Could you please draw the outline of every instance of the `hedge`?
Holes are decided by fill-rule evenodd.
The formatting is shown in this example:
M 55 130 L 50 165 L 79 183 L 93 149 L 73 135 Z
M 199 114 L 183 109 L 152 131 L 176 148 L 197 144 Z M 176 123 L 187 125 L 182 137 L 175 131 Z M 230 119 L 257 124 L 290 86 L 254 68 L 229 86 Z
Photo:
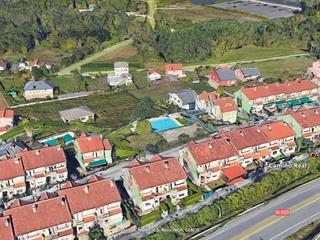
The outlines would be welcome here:
M 195 204 L 195 203 L 200 201 L 202 196 L 202 192 L 198 192 L 194 194 L 186 197 L 182 200 L 182 204 L 181 202 L 182 207 L 186 207 L 190 205 Z
M 156 210 L 148 214 L 144 215 L 140 217 L 140 225 L 141 227 L 145 225 L 161 218 L 161 210 L 159 209 Z

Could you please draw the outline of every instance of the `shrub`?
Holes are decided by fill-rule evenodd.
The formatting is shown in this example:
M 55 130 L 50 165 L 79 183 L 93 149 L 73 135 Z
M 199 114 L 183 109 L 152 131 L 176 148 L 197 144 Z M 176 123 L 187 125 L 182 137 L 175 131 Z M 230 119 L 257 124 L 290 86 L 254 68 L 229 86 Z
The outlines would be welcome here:
M 157 146 L 152 144 L 147 144 L 146 149 L 148 151 L 151 153 L 158 153 L 159 151 Z
M 181 143 L 188 143 L 186 142 L 190 141 L 190 136 L 184 133 L 182 133 L 182 134 L 178 136 L 178 141 Z
M 181 202 L 182 207 L 186 207 L 188 206 L 196 203 L 199 202 L 202 196 L 202 192 L 198 192 L 194 194 L 186 197 L 182 200 L 182 204 Z
M 136 132 L 136 133 L 141 135 L 150 134 L 152 131 L 151 123 L 147 120 L 142 120 L 137 123 Z
M 161 210 L 159 209 L 156 210 L 148 214 L 144 215 L 140 217 L 140 226 L 144 226 L 145 225 L 161 218 Z

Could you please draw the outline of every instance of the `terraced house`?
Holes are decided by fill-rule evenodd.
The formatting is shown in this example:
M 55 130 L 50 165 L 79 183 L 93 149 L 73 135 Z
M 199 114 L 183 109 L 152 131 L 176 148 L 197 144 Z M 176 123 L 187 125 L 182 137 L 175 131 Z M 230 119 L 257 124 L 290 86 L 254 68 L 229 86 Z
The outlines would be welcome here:
M 22 240 L 40 240 L 44 239 L 67 240 L 73 239 L 72 218 L 68 208 L 68 204 L 66 199 L 64 196 L 54 197 L 55 198 L 42 199 L 36 202 L 25 204 L 27 205 L 14 206 L 8 209 L 3 212 L 4 217 L 10 218 L 12 223 L 15 239 Z
M 79 163 L 84 169 L 89 168 L 100 166 L 112 163 L 112 146 L 107 138 L 103 140 L 99 135 L 88 136 L 83 134 L 75 142 L 76 159 L 77 159 Z
M 237 150 L 232 143 L 229 138 L 219 138 L 217 139 L 210 139 L 207 141 L 200 143 L 192 143 L 180 151 L 180 157 L 188 171 L 188 174 L 191 180 L 198 186 L 207 184 L 216 180 L 220 179 L 225 182 L 229 182 L 242 176 L 247 172 L 240 166 L 239 159 L 239 154 Z
M 262 111 L 264 107 L 289 105 L 294 106 L 315 101 L 319 98 L 319 86 L 315 83 L 310 80 L 294 80 L 296 81 L 281 83 L 282 84 L 277 83 L 267 84 L 267 85 L 248 88 L 242 88 L 234 94 L 236 98 L 238 104 L 242 109 L 248 113 L 257 113 Z
M 47 184 L 53 184 L 65 181 L 67 178 L 68 173 L 67 168 L 67 160 L 63 148 L 60 146 L 53 146 L 51 147 L 45 147 L 40 149 L 20 152 L 17 156 L 21 158 L 23 164 L 26 176 L 26 180 L 28 187 L 32 190 L 42 187 Z
M 317 108 L 306 109 L 295 112 L 290 113 L 287 115 L 278 117 L 282 119 L 292 126 L 295 132 L 297 137 L 303 137 L 309 140 L 314 141 L 318 141 L 320 138 L 320 107 L 315 107 Z
M 0 200 L 5 199 L 3 200 L 10 199 L 14 196 L 25 193 L 26 189 L 25 179 L 25 175 L 22 163 L 20 159 L 16 158 L 12 159 L 2 159 L 0 162 Z
M 269 156 L 269 140 L 261 130 L 259 126 L 246 126 L 248 127 L 243 127 L 233 130 L 229 132 L 222 132 L 221 135 L 223 137 L 227 137 L 232 143 L 235 147 L 238 152 L 239 158 L 239 163 L 243 166 L 247 166 L 253 162 L 253 160 L 266 160 Z
M 289 156 L 294 153 L 296 149 L 295 134 L 294 130 L 290 127 L 288 123 L 282 121 L 278 121 L 276 122 L 267 123 L 262 125 L 261 126 L 261 131 L 265 134 L 269 141 L 269 147 L 270 157 L 272 157 L 276 158 L 282 155 L 287 156 Z
M 99 180 L 93 175 L 86 184 L 74 186 L 69 182 L 63 186 L 62 190 L 58 191 L 58 195 L 67 197 L 73 219 L 73 225 L 76 229 L 77 237 L 86 236 L 89 232 L 90 228 L 96 225 L 100 225 L 104 229 L 106 233 L 115 228 L 123 223 L 123 216 L 121 206 L 121 198 L 115 183 L 112 179 L 103 179 Z
M 142 163 L 137 160 L 132 161 L 128 167 L 124 169 L 123 179 L 124 181 L 124 186 L 138 211 L 142 214 L 147 213 L 159 207 L 161 202 L 168 198 L 170 199 L 173 204 L 177 204 L 180 200 L 188 195 L 187 180 L 187 176 L 182 166 L 177 158 L 168 158 L 162 159 L 159 157 L 154 157 L 151 161 Z

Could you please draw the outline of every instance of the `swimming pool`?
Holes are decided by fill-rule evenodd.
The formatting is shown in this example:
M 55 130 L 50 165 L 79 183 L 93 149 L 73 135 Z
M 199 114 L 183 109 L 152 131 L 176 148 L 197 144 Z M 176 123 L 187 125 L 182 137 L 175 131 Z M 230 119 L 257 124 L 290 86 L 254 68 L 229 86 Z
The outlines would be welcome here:
M 169 117 L 160 117 L 162 118 L 158 118 L 149 120 L 151 124 L 153 132 L 157 132 L 156 133 L 165 131 L 170 129 L 174 129 L 179 127 L 182 125 L 179 125 L 176 121 Z
M 46 144 L 50 146 L 54 146 L 58 145 L 59 142 L 58 139 L 62 139 L 64 143 L 67 143 L 73 140 L 74 138 L 70 133 L 66 133 L 68 134 L 57 136 L 49 139 L 43 140 L 45 141 L 40 141 L 41 143 Z

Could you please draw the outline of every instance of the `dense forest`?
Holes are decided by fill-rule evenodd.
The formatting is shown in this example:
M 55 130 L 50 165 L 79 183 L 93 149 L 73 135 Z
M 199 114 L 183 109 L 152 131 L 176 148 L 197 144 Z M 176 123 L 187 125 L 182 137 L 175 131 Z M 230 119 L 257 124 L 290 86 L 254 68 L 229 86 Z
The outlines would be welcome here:
M 189 20 L 172 20 L 160 15 L 157 18 L 157 24 L 155 29 L 146 41 L 139 42 L 137 38 L 137 45 L 143 53 L 150 52 L 150 45 L 152 48 L 153 54 L 162 57 L 168 62 L 191 62 L 203 60 L 213 56 L 220 56 L 231 49 L 236 49 L 248 45 L 252 45 L 264 47 L 297 47 L 303 49 L 308 49 L 314 53 L 316 57 L 320 57 L 320 25 L 319 0 L 306 0 L 303 3 L 303 14 L 288 18 L 277 19 L 259 22 L 249 22 L 241 23 L 235 20 L 214 20 L 195 23 Z
M 116 42 L 128 37 L 128 29 L 131 19 L 124 13 L 128 10 L 137 10 L 141 5 L 140 1 L 134 0 L 121 0 L 93 1 L 95 8 L 92 12 L 89 11 L 80 13 L 79 8 L 88 8 L 90 4 L 84 0 L 56 0 L 52 1 L 42 0 L 10 0 L 6 1 L 0 1 L 0 40 L 0 52 L 4 52 L 9 50 L 25 54 L 38 44 L 45 44 L 49 47 L 59 48 L 71 53 L 69 58 L 64 59 L 66 64 L 80 59 L 97 49 L 105 41 L 110 40 L 112 36 Z
M 136 0 L 58 0 L 51 1 L 42 0 L 9 0 L 0 2 L 0 52 L 10 51 L 26 54 L 37 45 L 41 44 L 53 48 L 61 49 L 70 54 L 61 61 L 63 66 L 79 60 L 91 53 L 100 49 L 102 44 L 110 40 L 116 42 L 128 38 L 133 38 L 138 49 L 146 59 L 153 57 L 161 58 L 168 62 L 194 62 L 221 55 L 230 50 L 240 48 L 247 45 L 252 45 L 266 47 L 297 47 L 303 49 L 309 49 L 316 57 L 320 57 L 320 0 L 303 0 L 303 13 L 290 18 L 277 19 L 259 22 L 248 22 L 242 23 L 235 20 L 213 20 L 205 22 L 192 22 L 188 20 L 174 20 L 166 18 L 160 14 L 156 15 L 156 29 L 151 29 L 146 21 L 139 21 L 135 18 L 127 16 L 126 11 L 137 11 L 143 14 L 147 11 L 146 1 Z M 87 8 L 93 3 L 95 7 L 94 11 L 80 13 L 79 8 Z

